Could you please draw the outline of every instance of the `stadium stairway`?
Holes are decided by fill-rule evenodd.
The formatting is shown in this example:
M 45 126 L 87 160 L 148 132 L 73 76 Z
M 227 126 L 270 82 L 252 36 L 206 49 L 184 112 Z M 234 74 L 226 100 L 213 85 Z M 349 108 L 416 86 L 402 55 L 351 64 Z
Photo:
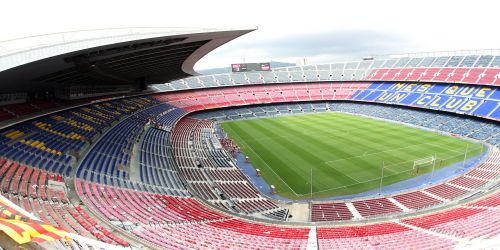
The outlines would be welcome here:
M 405 206 L 393 198 L 391 197 L 386 198 L 393 203 L 395 205 L 403 210 L 403 212 L 407 212 L 411 210 L 409 209 Z
M 136 242 L 143 244 L 153 249 L 158 246 L 154 245 L 150 242 L 140 238 L 123 229 L 119 226 L 110 222 L 109 219 L 103 217 L 102 214 L 91 208 L 86 205 L 83 205 L 82 208 L 83 209 L 100 223 L 100 225 L 105 225 L 113 229 L 116 236 L 126 240 L 134 245 L 133 243 Z
M 141 135 L 140 135 L 138 140 L 134 144 L 131 151 L 131 157 L 129 167 L 129 180 L 134 181 L 141 181 L 140 172 L 141 168 L 140 167 L 140 157 L 141 153 L 140 151 L 144 138 L 146 134 L 145 132 L 148 128 L 147 124 L 142 131 Z
M 307 246 L 306 250 L 317 250 L 318 248 L 318 241 L 316 227 L 314 226 L 313 225 L 310 229 L 308 236 Z
M 354 219 L 360 219 L 364 217 L 358 212 L 358 211 L 354 205 L 350 202 L 347 202 L 345 203 L 347 207 L 353 216 Z
M 435 236 L 442 238 L 451 240 L 457 242 L 464 241 L 464 239 L 456 237 L 449 235 L 436 232 L 419 227 L 409 224 L 404 223 L 399 221 L 393 221 L 398 224 L 412 229 L 423 233 Z
M 449 200 L 439 196 L 426 191 L 427 190 L 421 190 L 420 192 L 424 193 L 424 194 L 429 196 L 435 199 L 439 200 L 443 202 L 445 202 L 449 201 Z

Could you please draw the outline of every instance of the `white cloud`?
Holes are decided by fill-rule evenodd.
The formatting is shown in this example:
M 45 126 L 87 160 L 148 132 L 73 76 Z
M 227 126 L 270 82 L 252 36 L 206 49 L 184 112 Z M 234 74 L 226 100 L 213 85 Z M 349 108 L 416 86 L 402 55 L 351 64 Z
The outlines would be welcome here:
M 45 33 L 86 29 L 118 27 L 223 27 L 259 26 L 259 30 L 242 37 L 207 56 L 198 63 L 197 68 L 207 68 L 241 61 L 243 57 L 248 61 L 259 61 L 273 59 L 293 59 L 293 56 L 276 55 L 273 51 L 264 51 L 258 48 L 244 49 L 240 45 L 256 43 L 264 48 L 268 47 L 261 42 L 277 40 L 287 41 L 287 37 L 303 36 L 305 40 L 309 34 L 330 32 L 335 33 L 342 30 L 356 30 L 387 34 L 390 38 L 399 37 L 411 42 L 412 47 L 394 45 L 393 52 L 407 52 L 492 48 L 500 46 L 500 34 L 497 30 L 500 2 L 485 0 L 468 1 L 462 0 L 431 0 L 411 1 L 379 0 L 323 1 L 319 0 L 299 1 L 275 1 L 263 0 L 241 1 L 232 0 L 202 1 L 185 0 L 179 1 L 171 1 L 157 0 L 153 1 L 95 0 L 76 1 L 58 0 L 34 1 L 7 1 L 2 4 L 0 40 L 4 40 Z M 312 55 L 309 62 L 324 61 L 329 57 L 340 58 L 337 54 Z M 289 40 L 287 46 L 293 45 L 294 41 Z M 304 55 L 310 54 L 304 50 Z

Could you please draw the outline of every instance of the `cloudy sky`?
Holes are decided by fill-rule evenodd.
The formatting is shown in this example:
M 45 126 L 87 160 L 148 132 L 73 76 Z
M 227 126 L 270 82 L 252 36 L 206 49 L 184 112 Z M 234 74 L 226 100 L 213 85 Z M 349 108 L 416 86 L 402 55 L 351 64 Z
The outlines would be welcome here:
M 369 55 L 381 55 L 414 52 L 500 48 L 499 16 L 500 2 L 489 0 L 466 1 L 462 0 L 430 0 L 408 1 L 386 0 L 346 0 L 342 1 L 314 0 L 301 1 L 257 0 L 246 1 L 228 0 L 195 1 L 191 0 L 144 0 L 140 1 L 90 0 L 75 1 L 65 0 L 27 0 L 23 1 L 6 1 L 2 3 L 0 40 L 4 40 L 46 33 L 87 29 L 126 27 L 257 27 L 258 30 L 237 39 L 221 47 L 204 58 L 196 65 L 196 70 L 227 66 L 231 63 L 240 62 L 256 62 L 273 60 L 292 62 L 305 58 L 308 63 L 321 63 L 360 58 Z

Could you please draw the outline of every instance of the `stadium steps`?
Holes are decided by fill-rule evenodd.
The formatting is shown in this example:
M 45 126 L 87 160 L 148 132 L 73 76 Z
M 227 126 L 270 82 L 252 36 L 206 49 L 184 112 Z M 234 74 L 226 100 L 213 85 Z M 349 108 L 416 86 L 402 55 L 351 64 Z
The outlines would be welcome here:
M 428 234 L 433 235 L 438 237 L 447 239 L 452 240 L 458 242 L 463 242 L 467 240 L 462 238 L 440 233 L 422 228 L 408 224 L 398 221 L 393 221 L 398 224 L 412 229 L 418 231 Z
M 409 212 L 411 210 L 393 198 L 391 197 L 386 198 L 398 207 L 402 209 L 404 213 L 405 212 Z
M 141 146 L 143 143 L 144 138 L 146 134 L 146 131 L 150 128 L 146 127 L 141 134 L 138 141 L 133 145 L 130 162 L 129 165 L 129 177 L 131 181 L 135 181 L 139 182 L 141 181 L 140 174 L 141 169 L 140 166 L 140 158 L 139 160 L 141 153 Z
M 97 207 L 91 208 L 85 203 L 79 207 L 99 224 L 98 225 L 104 226 L 107 230 L 111 232 L 116 236 L 130 243 L 132 247 L 138 243 L 143 244 L 150 247 L 155 246 L 146 241 L 141 240 L 129 232 L 124 228 L 125 224 L 124 222 L 120 222 L 117 224 L 113 224 L 113 222 L 106 218 L 101 214 L 97 212 Z
M 426 191 L 427 190 L 421 190 L 421 192 L 431 197 L 444 202 L 447 202 L 448 200 L 439 196 L 438 196 Z
M 464 190 L 469 191 L 467 192 L 474 191 L 474 189 L 472 189 L 464 187 L 454 184 L 453 184 L 449 182 L 447 184 L 454 187 Z
M 473 179 L 483 181 L 490 181 L 490 179 L 482 178 L 466 174 L 463 176 L 471 179 Z
M 353 216 L 353 219 L 359 219 L 364 218 L 361 215 L 354 206 L 351 202 L 346 202 L 346 205 L 349 210 Z
M 207 171 L 204 167 L 203 169 L 202 167 L 201 172 L 205 179 L 211 186 L 215 186 L 215 182 L 207 172 Z
M 313 225 L 310 229 L 308 236 L 308 238 L 306 250 L 317 250 L 318 248 L 318 241 L 316 227 L 314 226 Z
M 79 175 L 79 170 L 86 170 L 83 164 L 85 159 L 91 154 L 93 149 L 96 148 L 103 138 L 105 138 L 107 134 L 113 131 L 113 129 L 123 122 L 126 122 L 126 120 L 138 113 L 155 106 L 161 105 L 159 104 L 148 107 L 143 107 L 121 117 L 115 117 L 115 119 L 100 131 L 100 134 L 91 145 L 82 152 L 78 160 L 72 159 L 71 166 L 73 166 L 73 170 L 74 172 L 70 175 Z M 100 177 L 100 173 L 96 173 L 98 179 Z M 127 168 L 129 165 L 127 163 Z

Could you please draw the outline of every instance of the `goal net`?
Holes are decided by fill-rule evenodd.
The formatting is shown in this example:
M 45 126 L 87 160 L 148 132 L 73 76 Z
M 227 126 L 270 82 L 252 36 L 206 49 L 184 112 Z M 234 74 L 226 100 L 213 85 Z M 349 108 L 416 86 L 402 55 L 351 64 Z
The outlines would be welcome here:
M 418 174 L 421 167 L 432 166 L 434 165 L 436 161 L 436 157 L 435 156 L 431 156 L 429 157 L 423 158 L 415 160 L 414 160 L 412 169 L 414 174 Z

